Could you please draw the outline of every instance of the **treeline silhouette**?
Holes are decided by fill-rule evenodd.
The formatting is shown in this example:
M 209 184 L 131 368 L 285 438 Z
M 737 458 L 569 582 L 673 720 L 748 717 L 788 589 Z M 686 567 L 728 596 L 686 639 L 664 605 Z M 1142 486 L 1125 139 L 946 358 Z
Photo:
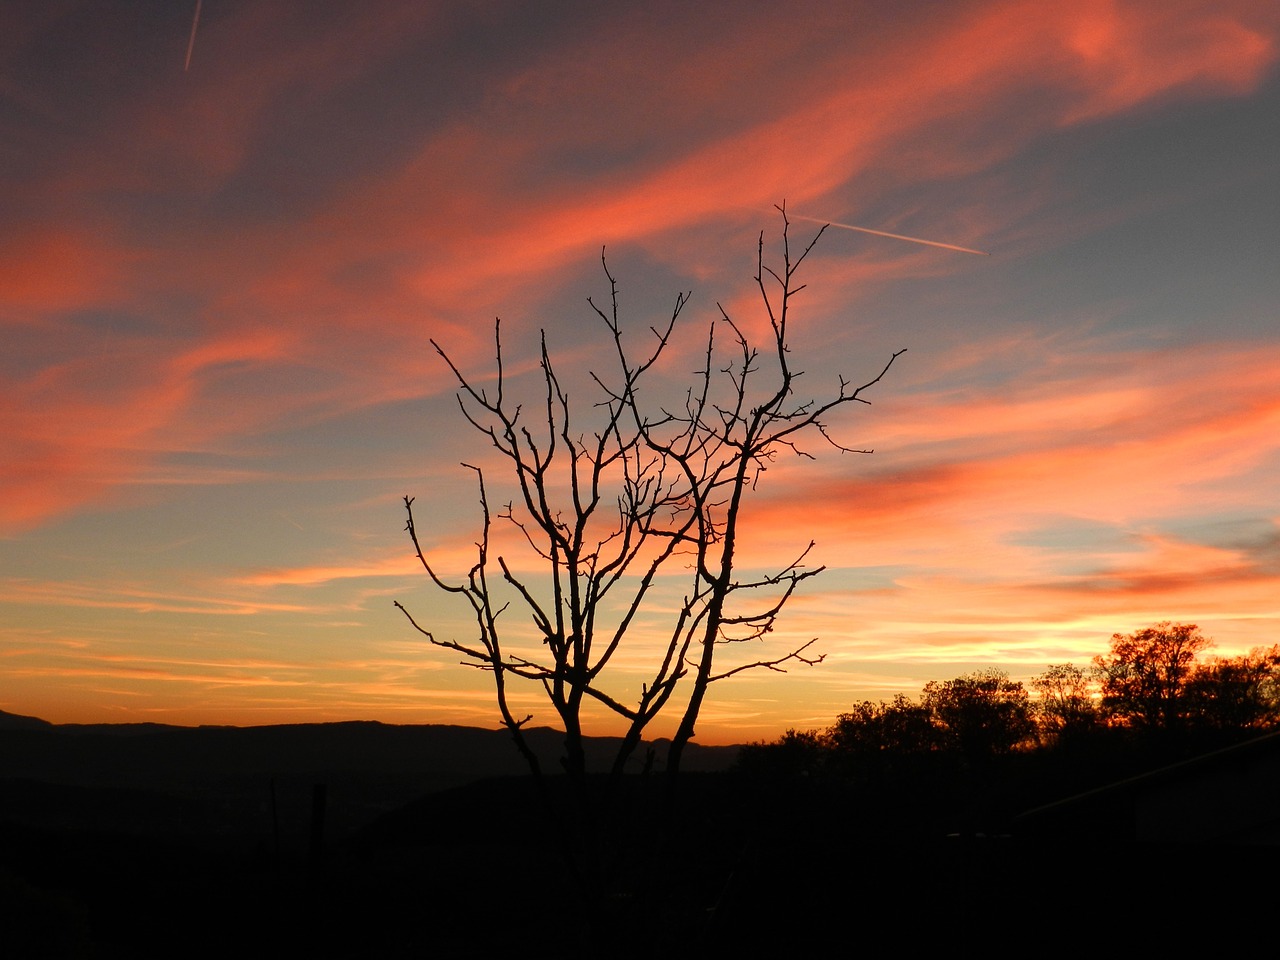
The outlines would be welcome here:
M 1165 622 L 1125 635 L 1113 634 L 1110 651 L 1083 667 L 1068 663 L 1050 665 L 1026 685 L 993 668 L 926 684 L 917 700 L 901 694 L 888 701 L 861 701 L 824 730 L 788 730 L 779 740 L 744 746 L 738 768 L 745 773 L 837 776 L 867 781 L 938 774 L 950 768 L 985 770 L 1014 755 L 1048 754 L 1060 761 L 1064 755 L 1087 753 L 1140 755 L 1153 761 L 1172 758 L 1189 750 L 1213 748 L 1280 725 L 1280 644 L 1231 657 L 1205 656 L 1212 644 L 1194 624 Z
M 1280 788 L 1280 695 L 1280 647 L 1260 648 L 1239 656 L 1215 657 L 1196 625 L 1166 622 L 1111 638 L 1110 649 L 1085 665 L 1054 664 L 1024 684 L 995 669 L 927 683 L 919 695 L 856 703 L 824 730 L 791 730 L 775 741 L 751 744 L 740 750 L 735 789 L 755 809 L 794 826 L 796 832 L 758 840 L 760 868 L 751 875 L 804 877 L 841 872 L 831 897 L 813 905 L 814 917 L 855 904 L 867 920 L 954 948 L 958 930 L 995 938 L 1020 952 L 1071 917 L 1104 914 L 1143 919 L 1167 912 L 1172 890 L 1193 899 L 1204 917 L 1224 917 L 1263 909 L 1269 885 L 1256 883 L 1258 865 L 1280 837 L 1275 811 Z M 1111 930 L 1112 943 L 1161 950 L 1179 945 L 1189 934 L 1180 923 L 1162 929 L 1137 921 Z M 736 923 L 756 924 L 768 905 L 745 901 L 734 905 Z M 1234 942 L 1227 932 L 1217 948 Z

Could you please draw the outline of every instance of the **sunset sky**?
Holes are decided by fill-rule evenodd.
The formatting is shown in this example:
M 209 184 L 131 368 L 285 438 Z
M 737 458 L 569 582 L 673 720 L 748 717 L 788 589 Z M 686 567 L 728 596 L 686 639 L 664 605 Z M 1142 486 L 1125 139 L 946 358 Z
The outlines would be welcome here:
M 489 678 L 414 634 L 393 599 L 439 635 L 471 639 L 464 612 L 425 579 L 404 532 L 403 495 L 414 495 L 424 546 L 451 574 L 465 571 L 478 520 L 475 479 L 459 462 L 486 462 L 485 441 L 462 422 L 433 338 L 480 384 L 493 373 L 493 318 L 502 316 L 509 388 L 537 403 L 538 330 L 566 371 L 611 370 L 608 335 L 585 301 L 608 295 L 600 249 L 619 281 L 622 321 L 639 343 L 682 291 L 693 291 L 665 382 L 676 391 L 721 303 L 749 332 L 764 322 L 752 280 L 759 232 L 776 255 L 782 201 L 790 213 L 975 248 L 989 257 L 830 228 L 803 269 L 791 356 L 813 396 L 874 377 L 894 350 L 907 348 L 864 405 L 832 419 L 834 436 L 866 457 L 808 444 L 817 460 L 782 459 L 750 500 L 744 571 L 785 564 L 813 538 L 812 561 L 829 568 L 792 601 L 768 651 L 817 636 L 823 665 L 718 683 L 698 729 L 700 742 L 734 742 L 829 724 L 845 707 L 992 665 L 1025 680 L 1052 662 L 1087 662 L 1111 637 L 1165 619 L 1197 622 L 1223 654 L 1280 641 L 1280 5 L 1271 0 L 1123 0 L 840 3 L 204 2 L 186 71 L 195 0 L 124 4 L 52 2 L 0 8 L 0 709 L 61 722 L 267 723 L 351 719 L 496 725 Z M 532 689 L 516 700 L 540 725 L 555 718 Z M 618 678 L 618 699 L 638 697 L 638 674 Z M 639 627 L 627 664 L 643 661 L 647 638 Z M 807 242 L 819 225 L 795 219 L 792 237 Z

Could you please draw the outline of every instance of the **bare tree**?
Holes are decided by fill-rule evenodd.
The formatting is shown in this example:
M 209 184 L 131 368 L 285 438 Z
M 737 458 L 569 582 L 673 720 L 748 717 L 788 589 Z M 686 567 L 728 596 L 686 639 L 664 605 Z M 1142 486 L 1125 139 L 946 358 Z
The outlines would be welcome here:
M 418 557 L 434 584 L 470 604 L 478 632 L 474 639 L 439 639 L 398 606 L 428 641 L 460 654 L 464 663 L 492 673 L 498 712 L 536 775 L 540 764 L 522 729 L 530 718 L 513 712 L 509 684 L 520 680 L 540 686 L 565 731 L 563 766 L 573 779 L 585 777 L 584 708 L 593 703 L 623 719 L 626 728 L 611 768 L 616 777 L 638 746 L 647 727 L 664 710 L 678 711 L 679 721 L 666 758 L 668 773 L 677 772 L 711 685 L 743 672 L 818 663 L 812 642 L 769 652 L 759 650 L 797 586 L 824 569 L 806 564 L 812 543 L 798 548 L 795 559 L 770 573 L 736 577 L 745 505 L 767 466 L 783 454 L 812 459 L 803 442 L 816 440 L 841 452 L 855 452 L 832 438 L 827 419 L 842 407 L 868 402 L 862 394 L 879 381 L 902 351 L 895 352 L 865 383 L 839 379 L 825 398 L 798 397 L 788 342 L 799 269 L 823 231 L 794 255 L 785 210 L 779 266 L 766 264 L 764 234 L 759 237 L 756 282 L 770 331 L 766 348 L 757 348 L 722 307 L 708 328 L 693 386 L 673 403 L 654 403 L 640 388 L 656 379 L 655 367 L 671 346 L 690 295 L 681 293 L 665 322 L 650 328 L 653 340 L 638 356 L 626 343 L 619 315 L 618 284 L 601 254 L 610 294 L 604 306 L 587 299 L 611 339 L 612 372 L 589 375 L 599 394 L 582 428 L 542 336 L 540 360 L 542 387 L 536 410 L 512 400 L 499 324 L 495 326 L 496 373 L 487 385 L 464 373 L 439 344 L 431 343 L 457 377 L 460 412 L 503 458 L 512 475 L 514 498 L 503 506 L 491 501 L 485 473 L 477 466 L 481 523 L 475 563 L 464 577 L 450 580 L 425 554 L 413 511 L 414 498 L 406 496 L 407 528 Z M 677 577 L 685 586 L 656 642 L 647 679 L 621 689 L 611 668 L 624 644 L 634 643 L 637 617 Z M 494 550 L 494 521 L 511 525 L 542 571 L 534 578 Z M 524 612 L 540 643 L 521 646 L 504 625 L 511 602 Z

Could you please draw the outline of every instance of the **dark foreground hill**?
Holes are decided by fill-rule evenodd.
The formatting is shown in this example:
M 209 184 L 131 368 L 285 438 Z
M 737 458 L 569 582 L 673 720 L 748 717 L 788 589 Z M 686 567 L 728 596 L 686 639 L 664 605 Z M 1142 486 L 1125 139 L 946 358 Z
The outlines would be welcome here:
M 1034 772 L 1029 756 L 1000 769 L 905 780 L 879 787 L 840 778 L 753 776 L 725 770 L 733 750 L 698 753 L 709 771 L 685 776 L 670 807 L 660 777 L 630 776 L 600 835 L 609 887 L 585 890 L 574 884 L 552 810 L 574 809 L 558 781 L 540 795 L 502 734 L 466 729 L 347 724 L 271 728 L 55 727 L 29 722 L 0 733 L 0 920 L 4 956 L 169 957 L 176 956 L 439 957 L 526 954 L 533 956 L 846 956 L 875 944 L 1010 957 L 1053 945 L 1235 950 L 1272 899 L 1268 836 L 1201 843 L 1137 830 L 1171 816 L 1195 817 L 1234 783 L 1255 798 L 1276 795 L 1269 741 L 1100 788 L 1029 818 L 1024 813 L 1058 797 L 1066 781 Z M 555 755 L 555 733 L 537 731 L 540 748 Z M 596 912 L 584 923 L 583 896 Z M 323 783 L 324 817 L 314 804 Z
M 411 855 L 399 834 L 425 799 L 468 790 L 523 803 L 530 778 L 506 732 L 440 725 L 394 725 L 366 722 L 250 727 L 177 727 L 153 724 L 61 725 L 0 712 L 0 926 L 3 956 L 220 956 L 278 950 L 289 956 L 303 948 L 317 956 L 368 955 L 358 944 L 391 943 L 401 915 L 364 927 L 402 895 L 413 896 Z M 486 854 L 461 814 L 431 817 L 426 842 L 462 843 L 458 864 L 485 862 Z M 735 761 L 737 748 L 690 746 L 683 762 L 693 771 L 724 771 Z M 561 734 L 546 728 L 525 731 L 547 769 L 556 769 Z M 618 742 L 597 738 L 587 743 L 589 759 L 603 768 Z M 651 748 L 660 770 L 666 744 L 660 741 L 640 750 L 639 765 Z M 373 826 L 390 814 L 390 828 Z

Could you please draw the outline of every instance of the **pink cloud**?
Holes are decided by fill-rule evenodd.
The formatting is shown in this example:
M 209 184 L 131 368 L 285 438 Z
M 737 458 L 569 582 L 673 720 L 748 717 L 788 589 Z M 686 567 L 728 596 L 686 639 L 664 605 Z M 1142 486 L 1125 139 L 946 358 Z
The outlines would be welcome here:
M 877 563 L 924 562 L 963 566 L 978 543 L 987 543 L 987 556 L 1001 538 L 1058 516 L 1127 526 L 1255 503 L 1267 478 L 1261 471 L 1280 450 L 1280 399 L 1272 376 L 1280 357 L 1265 349 L 1224 347 L 1210 356 L 1204 348 L 1114 357 L 1074 377 L 1045 375 L 1044 369 L 1028 366 L 1025 378 L 1000 390 L 917 396 L 895 404 L 889 389 L 882 404 L 863 416 L 883 452 L 856 460 L 828 453 L 817 465 L 781 462 L 766 476 L 765 495 L 749 509 L 748 563 L 763 562 L 810 532 L 822 543 L 814 561 L 841 564 L 861 554 L 858 544 L 874 544 Z
M 709 133 L 685 138 L 662 164 L 646 160 L 560 182 L 549 165 L 558 139 L 540 140 L 540 133 L 572 118 L 574 137 L 588 144 L 607 133 L 606 113 L 591 110 L 596 90 L 616 82 L 605 64 L 619 59 L 621 78 L 639 51 L 660 50 L 658 38 L 630 34 L 577 61 L 536 66 L 510 84 L 516 99 L 438 131 L 400 172 L 357 189 L 319 222 L 321 236 L 340 224 L 344 240 L 369 253 L 404 251 L 420 265 L 401 274 L 406 288 L 448 314 L 485 312 L 486 305 L 520 302 L 525 288 L 606 243 L 639 242 L 689 272 L 703 271 L 709 248 L 698 250 L 674 234 L 726 216 L 741 225 L 744 248 L 764 212 L 783 196 L 801 210 L 879 168 L 917 180 L 981 169 L 1060 125 L 1120 112 L 1171 94 L 1242 92 L 1258 84 L 1275 57 L 1269 35 L 1201 4 L 1166 18 L 1141 7 L 1121 15 L 1107 3 L 1049 10 L 1022 2 L 955 14 L 944 26 L 879 38 L 877 51 L 858 49 L 854 69 L 836 69 L 837 48 L 810 69 L 779 75 L 774 99 L 757 112 L 739 112 Z M 733 95 L 699 69 L 664 74 L 664 85 L 648 94 L 653 112 Z M 730 58 L 747 50 L 764 63 L 786 60 L 788 47 L 749 23 L 723 40 Z M 923 153 L 915 145 L 938 127 L 960 120 L 984 132 L 984 140 Z M 977 244 L 995 217 L 976 232 L 947 238 Z M 841 215 L 828 201 L 812 212 Z M 1046 96 L 1028 102 L 1027 90 L 1044 90 Z M 736 249 L 720 228 L 720 248 Z M 325 257 L 341 256 L 343 247 L 333 247 Z
M 166 356 L 153 345 L 127 342 L 106 347 L 106 354 L 94 353 L 43 368 L 29 377 L 0 386 L 5 403 L 1 415 L 3 457 L 0 461 L 0 529 L 20 529 L 107 495 L 113 488 L 139 479 L 152 454 L 180 435 L 184 444 L 199 446 L 242 425 L 246 410 L 227 410 L 219 421 L 193 421 L 186 416 L 205 383 L 221 368 L 277 360 L 283 355 L 283 339 L 269 331 L 242 339 L 206 342 Z
M 1275 10 L 1258 4 L 1240 3 L 1208 6 L 1200 3 L 1135 4 L 1102 0 L 1073 6 L 1066 41 L 1067 49 L 1078 58 L 1076 65 L 1082 86 L 1088 91 L 1083 100 L 1066 114 L 1063 122 L 1074 123 L 1118 113 L 1142 103 L 1174 92 L 1242 94 L 1255 87 L 1276 57 L 1274 36 L 1245 23 L 1251 13 L 1270 14 L 1267 27 L 1275 31 Z

